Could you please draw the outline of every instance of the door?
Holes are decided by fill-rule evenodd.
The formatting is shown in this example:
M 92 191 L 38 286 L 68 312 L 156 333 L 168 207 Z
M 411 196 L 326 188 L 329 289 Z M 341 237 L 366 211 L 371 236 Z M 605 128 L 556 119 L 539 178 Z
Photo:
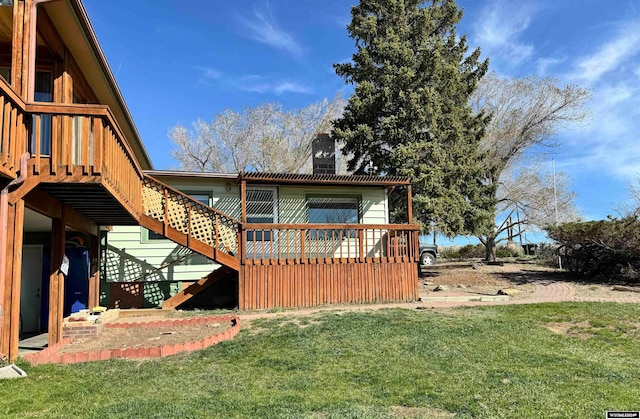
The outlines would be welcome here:
M 72 313 L 88 308 L 88 299 L 90 268 L 90 262 L 88 249 L 84 247 L 66 247 L 65 253 L 69 261 L 69 269 L 68 274 L 65 279 L 65 290 L 63 315 L 67 316 Z
M 23 245 L 22 264 L 21 286 L 20 299 L 20 312 L 22 333 L 34 333 L 40 331 L 41 297 L 42 295 L 42 271 L 43 245 Z

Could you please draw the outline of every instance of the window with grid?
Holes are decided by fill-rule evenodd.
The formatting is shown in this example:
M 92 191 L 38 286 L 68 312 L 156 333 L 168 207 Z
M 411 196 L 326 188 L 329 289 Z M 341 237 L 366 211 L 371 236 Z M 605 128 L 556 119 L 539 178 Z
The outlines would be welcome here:
M 356 224 L 360 222 L 359 211 L 359 198 L 354 196 L 334 197 L 336 196 L 307 196 L 308 219 L 309 223 L 326 224 Z M 311 230 L 311 239 L 324 239 L 325 234 L 329 235 L 332 233 L 321 230 Z M 340 230 L 339 237 L 355 237 L 355 230 Z
M 276 188 L 248 188 L 246 192 L 246 201 L 247 223 L 277 223 L 277 192 Z M 259 231 L 255 232 L 251 231 L 247 231 L 247 241 L 272 241 L 272 235 L 270 231 Z

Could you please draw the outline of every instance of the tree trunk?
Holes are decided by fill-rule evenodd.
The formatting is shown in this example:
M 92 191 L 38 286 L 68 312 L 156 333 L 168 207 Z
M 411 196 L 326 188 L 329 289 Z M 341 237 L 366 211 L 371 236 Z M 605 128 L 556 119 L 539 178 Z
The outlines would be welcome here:
M 485 260 L 495 262 L 496 260 L 496 248 L 495 237 L 487 237 L 485 245 Z

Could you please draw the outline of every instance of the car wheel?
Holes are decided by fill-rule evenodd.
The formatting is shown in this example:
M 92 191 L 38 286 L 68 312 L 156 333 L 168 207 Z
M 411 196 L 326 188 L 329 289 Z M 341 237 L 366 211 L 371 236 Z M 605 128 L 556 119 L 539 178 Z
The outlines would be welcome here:
M 434 255 L 430 253 L 424 253 L 421 255 L 420 262 L 421 266 L 431 266 L 435 264 L 436 259 Z

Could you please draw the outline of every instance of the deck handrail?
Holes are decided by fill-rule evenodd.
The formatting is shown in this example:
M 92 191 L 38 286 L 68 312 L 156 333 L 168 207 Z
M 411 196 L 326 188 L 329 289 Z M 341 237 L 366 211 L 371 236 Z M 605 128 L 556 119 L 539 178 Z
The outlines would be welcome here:
M 4 79 L 0 77 L 0 172 L 7 176 L 16 178 L 20 165 L 20 158 L 27 150 L 27 130 L 25 104 L 23 100 L 15 93 L 11 87 Z
M 4 80 L 4 78 L 0 77 L 0 90 L 14 102 L 18 106 L 24 111 L 26 106 L 24 101 L 17 95 L 7 81 Z
M 367 224 L 363 223 L 355 224 L 339 224 L 335 223 L 327 224 L 314 223 L 298 224 L 261 223 L 245 223 L 242 228 L 246 230 L 259 229 L 327 229 L 342 230 L 351 229 L 357 230 L 370 229 L 405 230 L 412 231 L 416 231 L 421 228 L 415 224 Z
M 194 199 L 187 194 L 179 191 L 148 175 L 144 175 L 143 210 L 145 215 L 161 222 L 164 229 L 170 227 L 186 235 L 188 239 L 192 238 L 206 244 L 217 252 L 223 252 L 235 258 L 238 252 L 238 233 L 240 229 L 241 221 Z M 167 235 L 166 229 L 162 234 Z
M 118 124 L 110 108 L 106 105 L 88 104 L 64 104 L 41 102 L 30 102 L 25 105 L 26 112 L 33 114 L 43 114 L 59 116 L 84 116 L 105 118 L 113 130 L 116 135 L 115 137 L 123 148 L 128 158 L 132 163 L 140 179 L 143 179 L 144 174 L 129 144 L 125 139 L 126 138 Z
M 322 263 L 333 263 L 349 260 L 364 262 L 371 260 L 402 261 L 417 261 L 419 256 L 418 245 L 419 226 L 414 224 L 323 224 L 317 223 L 299 224 L 251 223 L 244 223 L 242 227 L 240 247 L 241 264 L 308 263 L 323 261 Z
M 169 191 L 174 194 L 180 195 L 188 198 L 196 202 L 200 202 L 192 199 L 189 195 L 182 192 L 153 177 L 146 174 L 143 174 L 145 180 L 156 184 Z M 209 210 L 221 216 L 226 217 L 230 221 L 237 224 L 241 224 L 241 221 L 235 218 L 212 207 L 205 205 Z

